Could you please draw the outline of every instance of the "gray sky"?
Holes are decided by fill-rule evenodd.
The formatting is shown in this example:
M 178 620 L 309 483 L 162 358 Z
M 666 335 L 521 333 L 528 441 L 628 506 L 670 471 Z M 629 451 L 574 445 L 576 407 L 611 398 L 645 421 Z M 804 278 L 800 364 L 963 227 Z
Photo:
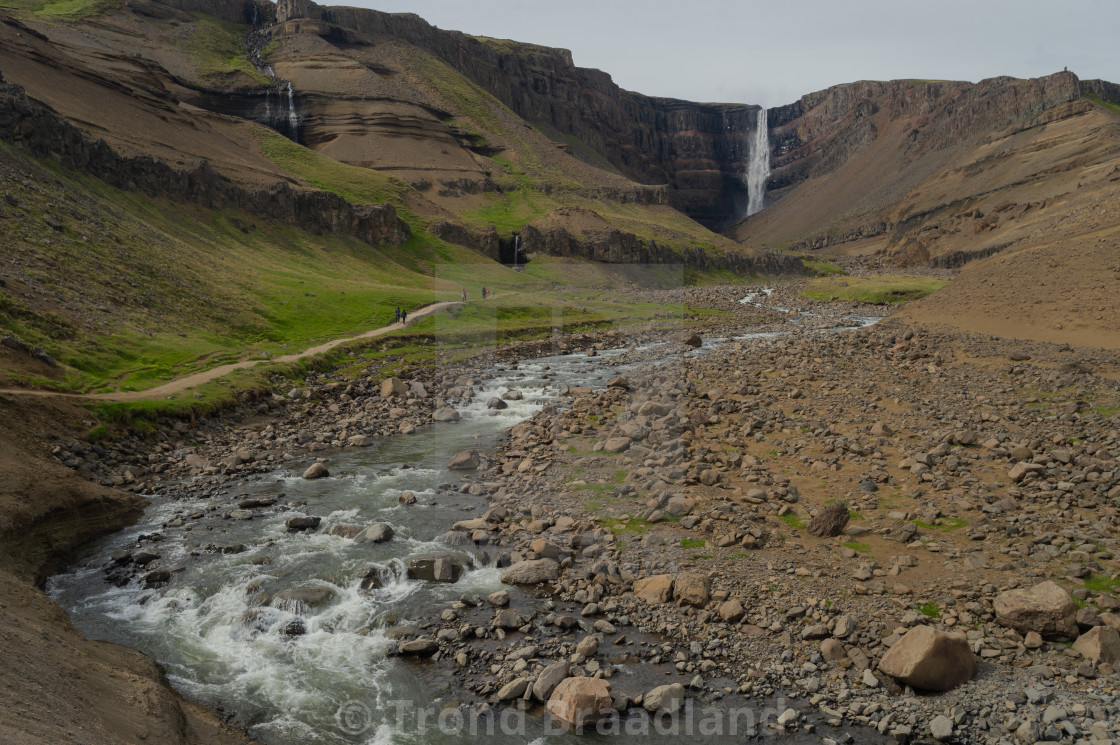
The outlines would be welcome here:
M 994 76 L 1036 77 L 1069 68 L 1083 78 L 1103 78 L 1120 83 L 1120 55 L 1116 50 L 1120 5 L 1118 0 L 951 0 L 918 3 L 908 0 L 795 0 L 791 2 L 708 0 L 563 0 L 545 3 L 534 0 L 318 0 L 321 5 L 348 5 L 394 12 L 414 12 L 440 28 L 570 49 L 577 65 L 605 70 L 621 87 L 643 93 L 699 101 L 740 102 L 773 106 L 791 102 L 802 95 L 835 84 L 865 79 L 925 78 L 975 81 Z

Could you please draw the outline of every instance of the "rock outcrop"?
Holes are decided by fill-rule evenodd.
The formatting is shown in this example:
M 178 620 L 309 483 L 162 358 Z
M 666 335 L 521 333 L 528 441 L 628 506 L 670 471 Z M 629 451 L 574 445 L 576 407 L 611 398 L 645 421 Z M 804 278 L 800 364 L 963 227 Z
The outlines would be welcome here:
M 119 154 L 102 140 L 94 140 L 45 105 L 29 97 L 21 86 L 7 83 L 0 76 L 0 137 L 35 156 L 53 158 L 66 168 L 93 176 L 117 188 L 199 205 L 206 208 L 240 210 L 268 220 L 298 226 L 315 234 L 338 233 L 353 236 L 372 246 L 401 244 L 410 237 L 410 227 L 397 217 L 395 208 L 390 204 L 358 205 L 330 192 L 315 190 L 300 190 L 282 182 L 254 191 L 239 186 L 217 172 L 208 161 L 199 162 L 192 170 L 178 169 L 149 156 L 126 157 Z
M 496 44 L 458 32 L 439 30 L 414 14 L 394 14 L 344 7 L 323 7 L 307 0 L 281 0 L 276 7 L 278 23 L 294 22 L 304 29 L 336 36 L 348 29 L 358 34 L 393 37 L 408 42 L 440 58 L 532 123 L 541 123 L 574 137 L 597 153 L 626 176 L 643 184 L 671 186 L 674 205 L 705 225 L 716 226 L 735 221 L 745 209 L 747 196 L 744 180 L 749 154 L 749 137 L 758 122 L 759 106 L 734 104 L 704 104 L 642 95 L 621 90 L 606 72 L 576 67 L 569 50 L 506 42 Z M 308 25 L 305 20 L 323 22 L 321 26 Z

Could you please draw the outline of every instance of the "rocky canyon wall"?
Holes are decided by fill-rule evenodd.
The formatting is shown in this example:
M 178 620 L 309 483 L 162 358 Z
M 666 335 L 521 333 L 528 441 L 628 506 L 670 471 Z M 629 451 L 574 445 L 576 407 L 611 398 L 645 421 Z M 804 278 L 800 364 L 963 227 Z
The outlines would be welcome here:
M 439 30 L 414 14 L 389 14 L 371 10 L 319 6 L 308 0 L 280 0 L 276 9 L 278 23 L 301 19 L 321 21 L 363 35 L 392 37 L 413 44 L 445 61 L 528 121 L 542 124 L 578 139 L 604 157 L 624 175 L 643 184 L 670 185 L 676 206 L 707 226 L 720 226 L 736 220 L 746 208 L 746 190 L 741 178 L 747 167 L 748 136 L 754 129 L 760 107 L 728 104 L 703 104 L 641 95 L 620 89 L 605 72 L 576 67 L 569 51 L 517 43 L 494 45 L 459 32 Z

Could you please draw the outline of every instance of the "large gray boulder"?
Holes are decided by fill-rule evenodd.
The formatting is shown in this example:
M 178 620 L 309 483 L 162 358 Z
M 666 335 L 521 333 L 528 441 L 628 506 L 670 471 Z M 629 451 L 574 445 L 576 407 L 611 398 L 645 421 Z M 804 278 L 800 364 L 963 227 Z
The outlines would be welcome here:
M 633 587 L 634 595 L 650 604 L 662 604 L 670 601 L 673 593 L 674 578 L 670 575 L 656 575 L 651 577 L 635 581 Z
M 522 585 L 530 585 L 548 581 L 555 581 L 559 575 L 559 564 L 555 561 L 548 558 L 536 560 L 518 562 L 511 566 L 502 574 L 501 582 L 505 584 Z
M 940 631 L 928 626 L 918 626 L 911 629 L 889 649 L 879 663 L 880 670 L 900 682 L 917 689 L 932 691 L 947 691 L 971 679 L 976 672 L 977 662 L 964 635 Z
M 696 573 L 681 573 L 675 578 L 674 583 L 673 595 L 675 600 L 699 608 L 705 607 L 710 600 L 710 581 L 707 575 Z
M 356 535 L 354 539 L 356 543 L 381 543 L 389 541 L 394 535 L 393 527 L 385 523 L 374 523 L 367 528 Z
M 569 677 L 570 671 L 570 665 L 568 661 L 564 660 L 555 663 L 544 668 L 533 685 L 532 694 L 538 701 L 547 702 L 556 688 L 561 682 Z
M 575 677 L 563 680 L 552 693 L 547 704 L 547 710 L 554 720 L 567 728 L 581 732 L 585 726 L 599 721 L 613 712 L 613 701 L 607 680 L 585 677 Z
M 1076 607 L 1074 601 L 1066 591 L 1052 581 L 1046 581 L 1031 588 L 1006 591 L 995 597 L 994 606 L 997 623 L 1024 633 L 1035 631 L 1045 638 L 1062 641 L 1077 639 Z
M 1109 626 L 1096 626 L 1079 637 L 1073 645 L 1073 649 L 1081 653 L 1082 657 L 1097 663 L 1106 663 L 1115 666 L 1120 660 L 1120 632 Z
M 642 706 L 646 711 L 651 713 L 664 712 L 672 714 L 680 710 L 684 702 L 685 692 L 683 685 L 679 684 L 670 684 L 657 687 L 646 693 L 642 700 Z
M 450 422 L 459 421 L 461 417 L 458 411 L 451 406 L 438 408 L 432 415 L 434 421 L 439 422 Z
M 321 463 L 314 463 L 306 469 L 302 475 L 302 478 L 306 480 L 312 480 L 329 477 L 329 470 Z

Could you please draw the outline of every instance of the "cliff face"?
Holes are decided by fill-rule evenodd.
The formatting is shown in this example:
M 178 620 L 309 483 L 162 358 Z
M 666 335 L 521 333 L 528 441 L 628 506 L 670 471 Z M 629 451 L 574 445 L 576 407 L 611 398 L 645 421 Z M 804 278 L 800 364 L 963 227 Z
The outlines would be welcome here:
M 1081 97 L 1079 82 L 1075 75 L 1067 72 L 1036 79 L 995 78 L 978 83 L 905 81 L 863 82 L 837 86 L 802 97 L 798 102 L 769 111 L 773 160 L 770 188 L 779 192 L 810 177 L 828 173 L 851 159 L 856 153 L 872 145 L 890 125 L 905 123 L 903 158 L 916 159 L 927 153 L 948 149 L 962 141 L 1036 115 L 1045 110 Z
M 745 208 L 746 192 L 741 178 L 746 169 L 749 136 L 755 129 L 759 106 L 703 104 L 645 96 L 620 89 L 605 72 L 576 67 L 569 51 L 522 44 L 482 40 L 458 32 L 438 30 L 416 15 L 337 7 L 321 7 L 307 0 L 280 0 L 276 10 L 278 24 L 305 19 L 330 24 L 331 38 L 346 37 L 346 30 L 360 35 L 393 37 L 414 45 L 443 60 L 527 120 L 575 138 L 600 155 L 624 175 L 643 184 L 671 186 L 675 206 L 707 226 L 720 226 L 735 220 Z
M 355 205 L 332 193 L 321 191 L 298 190 L 283 182 L 255 191 L 237 185 L 218 173 L 205 160 L 191 170 L 177 169 L 149 156 L 126 157 L 117 153 L 102 140 L 94 141 L 49 108 L 27 97 L 22 87 L 4 82 L 0 75 L 0 137 L 35 155 L 55 158 L 64 167 L 94 176 L 115 187 L 197 204 L 212 209 L 238 209 L 274 221 L 296 225 L 315 233 L 341 233 L 353 236 L 371 245 L 398 245 L 408 239 L 411 230 L 398 218 L 393 205 Z

